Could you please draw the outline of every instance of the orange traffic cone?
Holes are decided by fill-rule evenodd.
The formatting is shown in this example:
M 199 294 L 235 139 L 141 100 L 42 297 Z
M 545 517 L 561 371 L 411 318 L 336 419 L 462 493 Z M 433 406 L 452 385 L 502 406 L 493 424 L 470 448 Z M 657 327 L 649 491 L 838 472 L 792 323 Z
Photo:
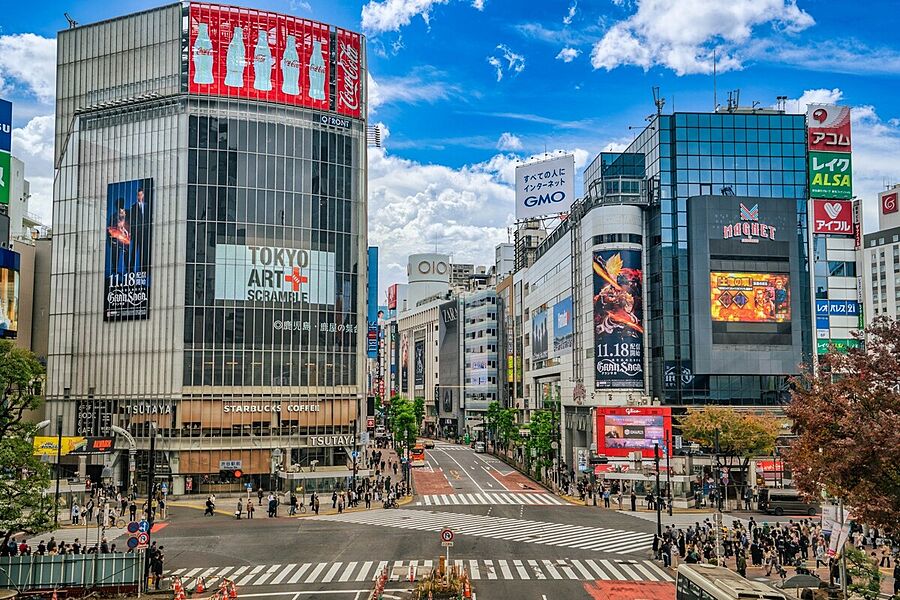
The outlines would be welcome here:
M 200 594 L 204 593 L 205 589 L 205 579 L 202 577 L 200 577 L 196 585 L 195 590 L 196 593 Z
M 58 600 L 58 596 L 57 591 L 58 590 L 54 589 L 52 595 L 52 600 Z
M 229 591 L 228 598 L 231 600 L 236 600 L 238 597 L 236 586 L 234 582 L 235 581 L 229 581 Z

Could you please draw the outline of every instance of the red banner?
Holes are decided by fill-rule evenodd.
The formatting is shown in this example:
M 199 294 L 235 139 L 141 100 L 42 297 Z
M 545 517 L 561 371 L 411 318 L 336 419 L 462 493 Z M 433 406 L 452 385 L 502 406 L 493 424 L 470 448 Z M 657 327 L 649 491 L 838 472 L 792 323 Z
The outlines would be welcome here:
M 851 201 L 813 199 L 814 223 L 814 233 L 848 235 L 854 234 L 853 224 L 852 205 Z
M 337 75 L 336 108 L 337 112 L 353 117 L 359 118 L 361 114 L 361 92 L 363 83 L 361 79 L 362 70 L 360 36 L 355 33 L 338 28 L 336 31 L 337 35 Z
M 851 142 L 851 131 L 850 108 L 832 105 L 810 104 L 807 111 L 808 139 L 808 149 L 814 151 L 822 151 L 850 153 L 852 149 Z
M 898 192 L 894 191 L 889 192 L 885 192 L 881 194 L 881 206 L 882 214 L 890 214 L 898 212 Z
M 191 3 L 190 8 L 189 93 L 237 97 L 296 105 L 322 110 L 330 109 L 329 87 L 330 38 L 328 25 L 267 12 L 215 5 Z
M 397 300 L 398 284 L 393 284 L 388 287 L 387 294 L 387 306 L 389 310 L 393 310 L 397 309 Z

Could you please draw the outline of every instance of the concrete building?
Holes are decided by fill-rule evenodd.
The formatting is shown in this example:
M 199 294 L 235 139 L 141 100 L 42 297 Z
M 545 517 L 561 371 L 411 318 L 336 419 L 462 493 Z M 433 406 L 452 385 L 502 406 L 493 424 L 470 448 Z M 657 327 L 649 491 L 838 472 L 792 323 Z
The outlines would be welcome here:
M 861 252 L 859 267 L 863 280 L 861 289 L 863 296 L 865 322 L 868 326 L 876 317 L 887 317 L 893 319 L 900 319 L 900 213 L 898 199 L 900 192 L 899 184 L 879 194 L 879 230 L 864 236 Z
M 58 38 L 55 159 L 60 168 L 54 190 L 54 237 L 47 394 L 49 414 L 63 416 L 65 435 L 112 436 L 111 426 L 123 427 L 137 440 L 137 476 L 147 473 L 150 436 L 159 434 L 157 473 L 175 494 L 242 489 L 245 482 L 271 489 L 304 479 L 306 489 L 330 489 L 351 474 L 349 457 L 365 427 L 366 234 L 366 41 L 354 32 L 286 15 L 187 1 L 61 31 Z M 98 481 L 104 465 L 92 459 L 83 473 Z M 117 481 L 128 480 L 127 460 L 113 465 Z M 269 38 L 257 34 L 277 24 Z
M 498 282 L 511 273 L 515 271 L 515 245 L 511 243 L 503 243 L 495 246 L 495 258 L 494 273 Z

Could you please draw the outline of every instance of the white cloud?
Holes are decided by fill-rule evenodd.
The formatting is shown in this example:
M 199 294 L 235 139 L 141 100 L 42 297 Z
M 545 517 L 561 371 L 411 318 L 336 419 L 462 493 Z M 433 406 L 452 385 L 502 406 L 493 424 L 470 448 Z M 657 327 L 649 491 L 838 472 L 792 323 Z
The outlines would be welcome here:
M 625 65 L 639 66 L 645 70 L 658 65 L 674 70 L 678 75 L 711 72 L 713 47 L 717 49 L 717 68 L 721 71 L 741 69 L 741 52 L 749 45 L 754 28 L 768 23 L 781 33 L 794 33 L 814 25 L 813 17 L 796 6 L 796 0 L 638 0 L 636 12 L 626 19 L 615 23 L 593 47 L 591 59 L 595 69 L 603 68 L 610 70 Z
M 500 44 L 495 47 L 502 52 L 502 57 L 507 63 L 506 72 L 511 72 L 516 76 L 525 70 L 525 57 L 513 51 L 504 44 Z M 486 58 L 488 62 L 496 70 L 497 82 L 501 81 L 504 73 L 504 69 L 500 58 L 494 56 L 490 56 Z
M 55 116 L 51 115 L 43 115 L 32 118 L 24 127 L 14 129 L 12 135 L 12 154 L 25 162 L 25 176 L 31 185 L 30 210 L 39 215 L 45 224 L 51 224 L 52 206 L 54 131 Z
M 569 47 L 565 47 L 557 54 L 555 58 L 563 61 L 566 63 L 570 63 L 581 54 L 581 50 Z
M 459 92 L 458 86 L 442 80 L 442 74 L 432 69 L 420 69 L 403 76 L 379 78 L 377 81 L 370 73 L 367 78 L 369 109 L 370 113 L 376 112 L 381 106 L 400 103 L 407 104 L 432 103 L 452 97 Z
M 56 39 L 43 37 L 30 33 L 6 35 L 0 36 L 0 93 L 9 94 L 17 83 L 27 92 L 43 103 L 53 103 L 55 99 L 56 69 Z
M 472 4 L 471 2 L 472 7 L 479 11 L 483 11 L 484 9 L 485 0 L 472 0 Z
M 512 151 L 521 150 L 523 146 L 521 139 L 517 136 L 509 132 L 503 132 L 499 138 L 496 146 L 498 150 L 505 151 Z
M 807 105 L 812 104 L 834 104 L 840 102 L 843 96 L 843 92 L 838 88 L 829 89 L 823 88 L 818 89 L 805 90 L 799 99 L 788 99 L 786 102 L 786 111 L 802 114 L 806 113 Z
M 448 0 L 384 0 L 380 2 L 376 0 L 371 0 L 362 7 L 362 25 L 363 29 L 377 33 L 391 31 L 399 31 L 401 27 L 408 25 L 414 17 L 420 16 L 427 25 L 429 23 L 431 11 L 435 5 L 446 4 Z
M 563 18 L 564 25 L 570 25 L 576 13 L 577 7 L 577 1 L 574 1 L 572 5 L 568 9 L 566 17 Z

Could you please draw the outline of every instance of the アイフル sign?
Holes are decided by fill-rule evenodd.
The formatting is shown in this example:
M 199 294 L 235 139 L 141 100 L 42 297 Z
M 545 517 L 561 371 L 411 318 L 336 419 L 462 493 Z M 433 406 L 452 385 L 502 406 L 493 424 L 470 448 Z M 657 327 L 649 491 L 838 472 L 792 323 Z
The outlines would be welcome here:
M 851 201 L 814 199 L 813 203 L 814 233 L 849 235 L 853 235 L 854 231 L 853 222 L 853 210 Z

